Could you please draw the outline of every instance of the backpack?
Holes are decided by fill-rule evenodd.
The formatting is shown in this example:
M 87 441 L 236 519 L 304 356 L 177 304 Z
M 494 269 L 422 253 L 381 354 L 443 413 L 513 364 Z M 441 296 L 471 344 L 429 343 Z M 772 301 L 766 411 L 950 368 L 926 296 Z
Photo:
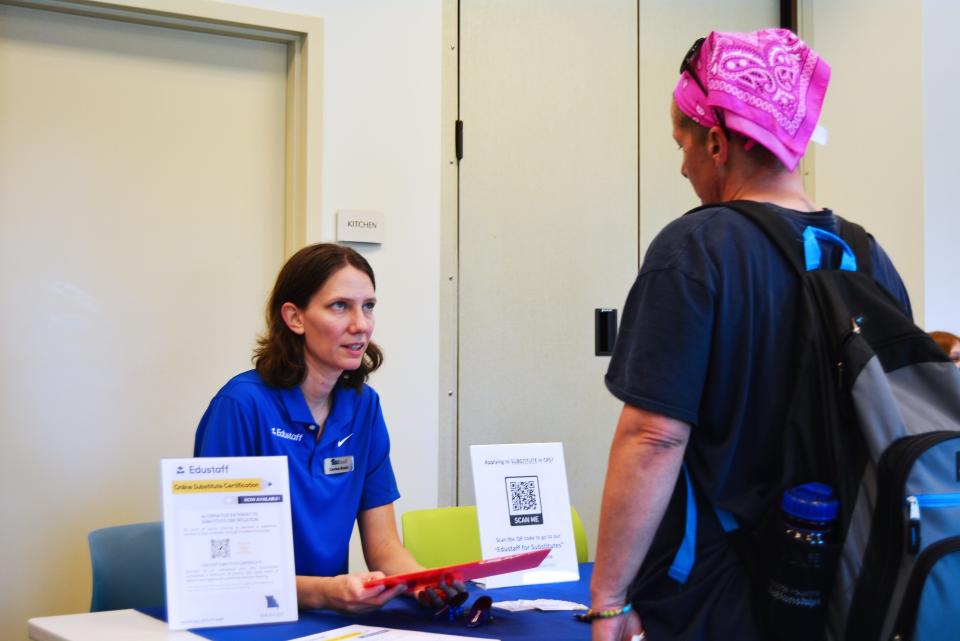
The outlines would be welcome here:
M 800 281 L 797 327 L 803 347 L 784 431 L 781 490 L 813 479 L 833 486 L 841 504 L 837 525 L 842 548 L 827 612 L 826 638 L 836 641 L 935 641 L 959 638 L 960 616 L 960 373 L 930 337 L 912 322 L 889 293 L 871 277 L 870 242 L 864 228 L 839 218 L 841 237 L 811 226 L 799 238 L 793 225 L 758 201 L 734 201 L 723 203 L 760 227 L 796 270 Z M 766 594 L 765 572 L 756 570 L 768 561 L 757 559 L 769 529 L 759 526 L 749 534 L 756 545 L 743 545 L 744 536 L 732 537 L 759 594 Z M 670 572 L 681 584 L 693 562 L 689 528 Z M 686 470 L 688 523 L 697 516 L 691 480 Z M 821 268 L 824 246 L 840 256 L 839 268 Z M 718 519 L 728 533 L 739 529 L 733 516 L 716 509 Z M 768 508 L 768 526 L 779 506 Z M 777 632 L 777 621 L 769 621 L 772 632 Z

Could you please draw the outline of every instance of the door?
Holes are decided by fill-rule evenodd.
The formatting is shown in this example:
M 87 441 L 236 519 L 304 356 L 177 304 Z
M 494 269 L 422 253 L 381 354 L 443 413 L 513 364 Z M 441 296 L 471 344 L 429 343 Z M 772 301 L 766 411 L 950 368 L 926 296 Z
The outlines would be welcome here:
M 563 442 L 572 502 L 584 518 L 588 533 L 595 531 L 599 497 L 611 434 L 620 404 L 605 391 L 602 380 L 609 358 L 594 356 L 594 308 L 618 308 L 637 270 L 637 8 L 635 0 L 579 1 L 532 0 L 519 3 L 508 0 L 460 3 L 460 116 L 464 123 L 464 154 L 460 164 L 459 433 L 458 499 L 461 504 L 474 503 L 468 446 L 481 443 Z
M 693 41 L 711 30 L 749 30 L 777 24 L 779 3 L 768 0 L 722 2 L 630 0 L 580 1 L 531 0 L 521 3 L 491 0 L 460 3 L 460 118 L 464 124 L 464 152 L 459 168 L 459 372 L 457 497 L 460 504 L 474 503 L 469 448 L 471 444 L 562 441 L 572 502 L 582 516 L 593 551 L 610 442 L 621 405 L 602 385 L 609 358 L 594 353 L 594 309 L 621 307 L 637 271 L 641 253 L 664 224 L 698 203 L 679 171 L 680 158 L 670 137 L 669 102 L 682 56 Z
M 0 630 L 21 630 L 28 616 L 86 610 L 90 585 L 86 535 L 91 529 L 126 522 L 156 520 L 160 516 L 159 458 L 191 455 L 194 429 L 210 398 L 229 376 L 250 366 L 251 347 L 262 324 L 263 305 L 283 256 L 287 47 L 280 44 L 0 5 L 0 324 L 0 431 L 0 485 L 8 489 L 0 511 L 4 542 L 0 560 L 11 582 L 3 590 Z

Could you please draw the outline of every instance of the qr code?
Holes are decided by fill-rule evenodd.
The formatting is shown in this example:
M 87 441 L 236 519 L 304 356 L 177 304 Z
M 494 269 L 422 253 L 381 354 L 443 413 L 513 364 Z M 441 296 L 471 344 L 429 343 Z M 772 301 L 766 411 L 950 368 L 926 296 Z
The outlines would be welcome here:
M 529 525 L 539 525 L 543 523 L 542 509 L 540 499 L 539 481 L 537 476 L 528 476 L 524 477 L 505 477 L 506 483 L 509 519 L 512 526 Z
M 506 478 L 510 506 L 509 510 L 511 514 L 540 512 L 540 498 L 538 478 L 535 475 L 530 477 L 510 477 Z
M 225 539 L 211 539 L 211 559 L 224 558 L 230 558 L 230 538 Z

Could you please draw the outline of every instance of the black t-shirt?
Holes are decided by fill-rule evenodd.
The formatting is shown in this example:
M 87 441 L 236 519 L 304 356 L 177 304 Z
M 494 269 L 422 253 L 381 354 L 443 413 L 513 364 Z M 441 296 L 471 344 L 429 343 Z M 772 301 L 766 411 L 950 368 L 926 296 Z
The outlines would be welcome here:
M 624 403 L 692 424 L 685 462 L 698 487 L 714 506 L 729 511 L 746 524 L 755 524 L 779 475 L 779 429 L 784 425 L 796 355 L 806 347 L 797 343 L 795 320 L 799 281 L 794 270 L 764 233 L 743 215 L 722 206 L 699 209 L 670 223 L 653 241 L 626 302 L 618 338 L 605 380 L 608 389 Z M 731 560 L 713 518 L 701 518 L 696 564 L 686 587 L 680 588 L 665 575 L 682 535 L 684 499 L 679 487 L 634 585 L 638 608 L 654 617 L 677 618 L 664 623 L 663 633 L 679 639 L 723 638 L 726 623 L 738 624 L 737 603 L 721 593 L 747 589 L 730 564 Z M 911 314 L 907 291 L 887 255 L 871 237 L 873 277 Z M 829 211 L 806 213 L 770 206 L 797 228 L 798 235 L 811 224 L 838 235 L 837 218 Z M 684 601 L 696 610 L 674 616 L 670 611 Z M 740 626 L 738 640 L 752 637 Z

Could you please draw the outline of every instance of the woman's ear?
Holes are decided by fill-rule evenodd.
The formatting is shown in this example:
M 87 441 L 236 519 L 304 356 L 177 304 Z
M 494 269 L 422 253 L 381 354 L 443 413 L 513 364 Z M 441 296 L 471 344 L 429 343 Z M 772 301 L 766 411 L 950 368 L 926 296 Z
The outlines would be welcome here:
M 283 320 L 289 329 L 294 333 L 299 335 L 303 335 L 305 331 L 302 312 L 294 303 L 286 302 L 281 307 L 280 313 Z
M 729 153 L 729 139 L 725 131 L 719 126 L 711 127 L 707 134 L 707 151 L 717 167 L 725 165 L 728 159 Z

